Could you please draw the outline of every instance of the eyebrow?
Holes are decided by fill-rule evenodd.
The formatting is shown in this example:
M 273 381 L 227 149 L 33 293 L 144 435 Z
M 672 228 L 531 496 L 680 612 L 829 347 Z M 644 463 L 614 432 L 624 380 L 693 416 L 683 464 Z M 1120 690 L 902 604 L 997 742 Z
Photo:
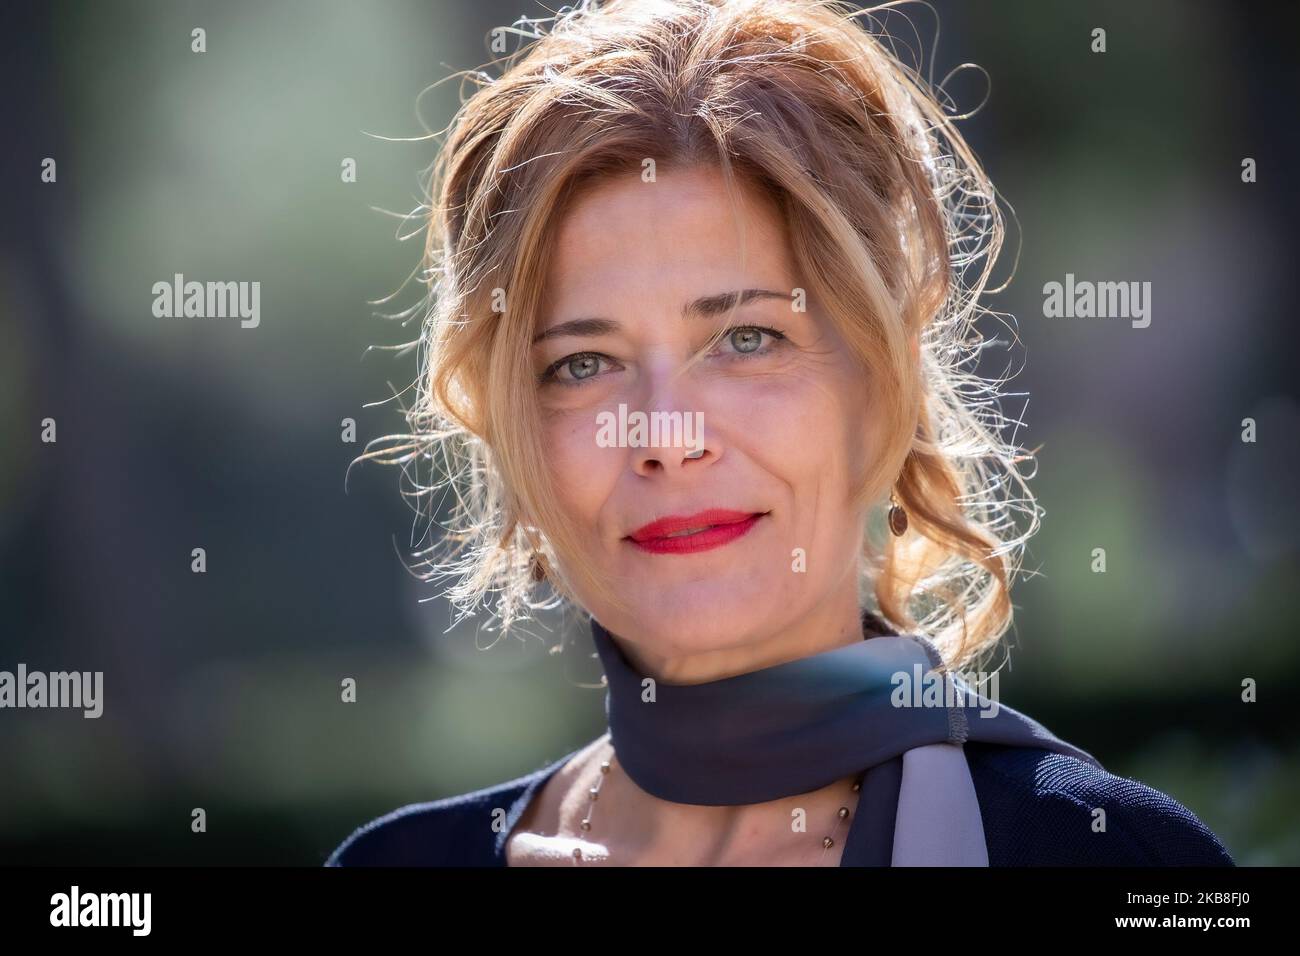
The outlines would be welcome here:
M 682 313 L 683 318 L 699 317 L 709 318 L 724 314 L 733 308 L 756 299 L 773 298 L 789 301 L 793 293 L 780 293 L 763 289 L 750 288 L 719 293 L 698 298 L 684 306 Z M 532 341 L 534 345 L 544 340 L 567 336 L 599 336 L 615 333 L 621 325 L 612 319 L 594 317 L 570 320 L 556 325 L 536 335 Z

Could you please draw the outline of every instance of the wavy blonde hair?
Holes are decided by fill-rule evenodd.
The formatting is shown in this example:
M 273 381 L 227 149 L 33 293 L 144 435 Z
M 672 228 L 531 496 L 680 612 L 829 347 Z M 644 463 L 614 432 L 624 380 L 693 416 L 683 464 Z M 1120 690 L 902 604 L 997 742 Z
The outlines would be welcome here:
M 862 506 L 890 488 L 911 519 L 905 536 L 865 534 L 860 597 L 897 629 L 929 636 L 951 667 L 963 667 L 995 647 L 1012 622 L 1011 581 L 1040 514 L 1019 467 L 1030 455 L 1003 441 L 998 385 L 967 368 L 983 346 L 974 321 L 991 312 L 980 305 L 1005 232 L 995 190 L 932 87 L 858 19 L 895 5 L 859 10 L 833 0 L 616 0 L 567 8 L 548 21 L 525 21 L 531 43 L 498 61 L 502 74 L 462 73 L 478 85 L 437 137 L 446 137 L 428 177 L 428 201 L 417 211 L 426 240 L 422 276 L 429 294 L 405 315 L 424 314 L 415 401 L 403 412 L 410 431 L 373 440 L 359 460 L 432 467 L 432 482 L 413 478 L 414 494 L 428 501 L 439 487 L 453 492 L 452 524 L 435 544 L 417 552 L 430 577 L 452 578 L 444 594 L 464 617 L 496 595 L 492 616 L 503 632 L 534 610 L 576 601 L 577 586 L 622 605 L 598 570 L 586 565 L 547 475 L 530 353 L 555 228 L 579 186 L 597 176 L 637 169 L 651 157 L 659 170 L 708 163 L 721 170 L 730 192 L 739 179 L 764 191 L 783 215 L 799 273 L 855 353 L 878 392 L 879 453 L 858 497 Z M 1017 530 L 1016 511 L 1030 515 L 1029 528 Z

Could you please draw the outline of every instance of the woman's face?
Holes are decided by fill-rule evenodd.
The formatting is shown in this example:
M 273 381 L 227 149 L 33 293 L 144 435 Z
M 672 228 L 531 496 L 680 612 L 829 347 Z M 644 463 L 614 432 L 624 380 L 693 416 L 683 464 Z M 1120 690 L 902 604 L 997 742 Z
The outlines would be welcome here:
M 804 300 L 780 216 L 763 194 L 746 189 L 738 214 L 745 233 L 746 262 L 741 263 L 741 239 L 717 169 L 699 167 L 643 181 L 638 173 L 595 181 L 578 196 L 560 225 L 533 354 L 548 462 L 562 505 L 579 530 L 587 557 L 632 608 L 624 615 L 577 595 L 596 619 L 651 658 L 666 660 L 753 644 L 818 643 L 808 630 L 857 619 L 857 578 L 864 514 L 850 503 L 870 455 L 870 411 L 866 376 L 816 302 Z M 727 296 L 753 289 L 728 326 L 731 330 L 701 361 L 683 372 L 684 363 L 726 319 Z M 679 413 L 677 433 L 666 416 L 655 435 L 652 413 Z M 645 435 L 635 433 L 636 412 L 645 415 Z

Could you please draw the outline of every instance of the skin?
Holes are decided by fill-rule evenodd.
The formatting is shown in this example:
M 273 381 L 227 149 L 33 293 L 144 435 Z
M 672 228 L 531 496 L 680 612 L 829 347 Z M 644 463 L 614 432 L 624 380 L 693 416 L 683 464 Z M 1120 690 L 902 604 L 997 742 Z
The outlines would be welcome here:
M 549 465 L 568 517 L 582 530 L 588 559 L 610 577 L 632 610 L 623 614 L 582 593 L 579 600 L 613 635 L 636 668 L 662 682 L 685 684 L 720 679 L 862 640 L 857 586 L 865 513 L 851 503 L 873 445 L 868 381 L 829 319 L 809 296 L 805 312 L 792 309 L 792 292 L 807 285 L 799 279 L 780 212 L 765 196 L 745 185 L 736 220 L 717 169 L 697 167 L 662 172 L 652 184 L 633 172 L 586 185 L 559 225 L 538 332 L 549 332 L 575 319 L 604 318 L 611 327 L 543 338 L 532 346 Z M 669 803 L 642 792 L 616 765 L 604 781 L 590 834 L 579 829 L 602 761 L 611 756 L 608 738 L 602 736 L 561 769 L 534 799 L 506 845 L 509 865 L 571 864 L 574 845 L 588 857 L 622 865 L 837 864 L 848 822 L 841 825 L 835 847 L 824 853 L 820 840 L 836 827 L 836 809 L 857 803 L 848 777 L 816 792 L 751 806 L 717 807 Z M 684 554 L 647 554 L 625 536 L 655 518 L 717 507 L 764 514 L 749 533 L 713 550 Z M 616 412 L 621 402 L 630 410 L 703 413 L 705 455 L 692 461 L 685 447 L 602 447 L 596 442 L 598 412 Z M 684 306 L 703 297 L 747 289 L 769 290 L 779 296 L 753 298 L 730 318 L 731 331 L 699 364 L 683 371 L 683 364 L 728 317 L 682 316 Z M 791 810 L 807 811 L 807 832 L 791 833 Z M 806 571 L 792 570 L 795 548 L 805 553 Z

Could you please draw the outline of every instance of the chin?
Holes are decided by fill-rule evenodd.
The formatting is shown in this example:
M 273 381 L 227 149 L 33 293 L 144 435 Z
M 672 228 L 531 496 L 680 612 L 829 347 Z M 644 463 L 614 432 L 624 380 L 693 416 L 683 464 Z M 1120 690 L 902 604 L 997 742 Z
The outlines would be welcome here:
M 614 633 L 634 633 L 637 645 L 663 653 L 692 653 L 725 649 L 745 645 L 763 625 L 758 615 L 751 621 L 752 610 L 742 620 L 727 610 L 712 609 L 696 615 L 677 608 L 669 610 L 657 606 L 647 609 L 637 623 L 622 630 L 611 628 Z
M 764 582 L 752 575 L 738 575 L 734 581 L 730 575 L 661 586 L 647 580 L 642 591 L 632 597 L 630 610 L 620 618 L 621 629 L 594 615 L 615 634 L 625 634 L 646 645 L 696 651 L 741 646 L 770 632 L 790 611 L 791 603 L 783 598 L 775 582 Z

